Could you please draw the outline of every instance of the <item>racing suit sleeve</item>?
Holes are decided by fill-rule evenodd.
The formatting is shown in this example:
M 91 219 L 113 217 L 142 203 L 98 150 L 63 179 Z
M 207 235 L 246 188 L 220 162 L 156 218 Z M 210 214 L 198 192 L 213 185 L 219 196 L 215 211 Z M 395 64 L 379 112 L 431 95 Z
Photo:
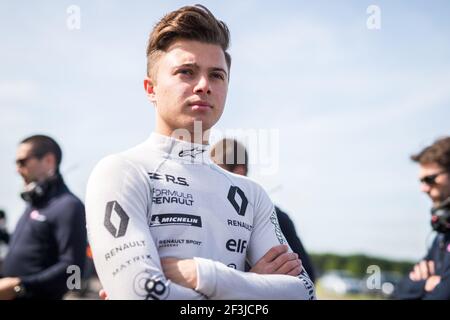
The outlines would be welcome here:
M 315 282 L 315 274 L 312 262 L 299 237 L 296 232 L 294 224 L 287 214 L 280 210 L 279 208 L 275 207 L 280 227 L 287 241 L 293 252 L 297 253 L 302 262 L 303 267 L 307 272 L 310 278 L 313 283 Z
M 205 299 L 203 295 L 193 290 L 178 285 L 167 280 L 163 274 L 159 256 L 148 226 L 150 214 L 149 210 L 151 201 L 150 187 L 144 170 L 140 170 L 135 164 L 116 154 L 105 158 L 96 166 L 89 178 L 86 195 L 86 214 L 89 242 L 92 250 L 94 262 L 99 278 L 110 299 Z
M 315 287 L 304 270 L 300 275 L 296 277 L 288 275 L 262 275 L 248 272 L 244 272 L 230 268 L 223 263 L 206 259 L 195 257 L 197 265 L 198 282 L 196 290 L 206 295 L 211 299 L 279 299 L 292 300 L 296 299 L 309 300 L 315 299 Z M 247 254 L 247 259 L 252 266 L 270 249 L 274 246 L 281 244 L 287 244 L 283 234 L 280 229 L 276 213 L 270 198 L 260 186 L 254 203 L 255 207 L 254 226 L 250 239 Z

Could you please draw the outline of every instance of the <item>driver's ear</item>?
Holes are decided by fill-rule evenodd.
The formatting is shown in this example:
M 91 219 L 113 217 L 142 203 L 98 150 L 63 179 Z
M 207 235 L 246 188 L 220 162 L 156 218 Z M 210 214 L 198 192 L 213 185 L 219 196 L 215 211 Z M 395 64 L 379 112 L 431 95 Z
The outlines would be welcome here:
M 54 154 L 52 153 L 47 153 L 42 159 L 48 169 L 49 174 L 50 176 L 53 175 L 56 170 L 57 164 L 56 158 Z
M 148 76 L 145 80 L 144 78 L 144 88 L 146 92 L 146 94 L 149 100 L 153 103 L 157 102 L 156 101 L 154 87 L 154 83 Z

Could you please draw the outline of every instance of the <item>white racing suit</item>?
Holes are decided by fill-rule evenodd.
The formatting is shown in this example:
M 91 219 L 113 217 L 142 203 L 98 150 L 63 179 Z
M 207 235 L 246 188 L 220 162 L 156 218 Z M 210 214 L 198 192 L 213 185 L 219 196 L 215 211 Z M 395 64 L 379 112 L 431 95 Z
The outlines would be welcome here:
M 283 275 L 264 275 L 243 272 L 246 259 L 252 266 L 273 246 L 287 243 L 279 227 L 273 204 L 263 188 L 249 178 L 229 173 L 213 163 L 209 156 L 208 146 L 190 143 L 153 133 L 147 141 L 127 151 L 104 158 L 96 166 L 89 179 L 86 196 L 86 211 L 88 234 L 98 276 L 110 299 L 315 299 L 314 286 L 304 270 L 298 277 Z M 160 258 L 173 257 L 180 259 L 194 258 L 197 265 L 197 288 L 190 289 L 171 282 L 163 275 Z

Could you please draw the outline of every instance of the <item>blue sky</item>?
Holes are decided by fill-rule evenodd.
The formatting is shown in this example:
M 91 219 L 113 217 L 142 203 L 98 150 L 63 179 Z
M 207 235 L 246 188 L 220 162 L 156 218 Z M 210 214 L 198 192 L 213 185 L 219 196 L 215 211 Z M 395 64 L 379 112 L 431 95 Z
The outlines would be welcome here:
M 275 201 L 291 215 L 303 241 L 310 251 L 348 253 L 359 252 L 399 259 L 419 259 L 425 252 L 429 232 L 429 201 L 419 190 L 416 165 L 410 162 L 408 157 L 440 136 L 449 135 L 450 101 L 450 41 L 450 22 L 447 17 L 450 7 L 449 1 L 329 1 L 201 1 L 228 25 L 232 36 L 231 52 L 233 59 L 230 88 L 225 112 L 217 129 L 274 129 L 279 131 L 279 152 L 272 156 L 280 160 L 276 174 L 266 175 L 255 165 L 250 174 L 268 190 Z M 86 181 L 95 163 L 105 155 L 123 150 L 144 140 L 154 128 L 154 113 L 144 94 L 142 83 L 145 72 L 145 48 L 149 31 L 163 14 L 191 2 L 183 1 L 0 1 L 0 144 L 1 156 L 0 205 L 10 216 L 9 226 L 13 227 L 25 207 L 18 195 L 23 183 L 15 172 L 14 157 L 18 141 L 31 134 L 42 133 L 54 136 L 63 147 L 64 157 L 62 168 L 71 189 L 84 199 Z M 366 25 L 368 5 L 378 5 L 381 11 L 381 30 L 369 30 Z M 66 25 L 69 5 L 77 5 L 81 10 L 80 30 L 69 30 Z

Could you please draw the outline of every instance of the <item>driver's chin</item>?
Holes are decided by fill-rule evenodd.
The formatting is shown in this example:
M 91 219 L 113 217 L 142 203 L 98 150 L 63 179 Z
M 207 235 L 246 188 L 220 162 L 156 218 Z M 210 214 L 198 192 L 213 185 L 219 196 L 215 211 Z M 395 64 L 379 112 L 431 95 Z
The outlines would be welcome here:
M 27 184 L 29 183 L 29 179 L 28 176 L 24 175 L 25 174 L 20 174 L 21 177 L 24 183 Z
M 200 134 L 201 133 L 211 128 L 211 121 L 209 118 L 203 117 L 189 117 L 183 123 L 183 127 L 187 129 L 191 132 L 193 132 L 196 130 L 200 130 Z
M 441 199 L 443 198 L 439 196 L 436 196 L 432 198 L 433 206 L 436 207 L 440 205 L 445 199 Z
M 23 178 L 25 185 L 29 185 L 30 183 L 35 182 L 38 180 L 32 177 L 27 176 L 23 176 Z

